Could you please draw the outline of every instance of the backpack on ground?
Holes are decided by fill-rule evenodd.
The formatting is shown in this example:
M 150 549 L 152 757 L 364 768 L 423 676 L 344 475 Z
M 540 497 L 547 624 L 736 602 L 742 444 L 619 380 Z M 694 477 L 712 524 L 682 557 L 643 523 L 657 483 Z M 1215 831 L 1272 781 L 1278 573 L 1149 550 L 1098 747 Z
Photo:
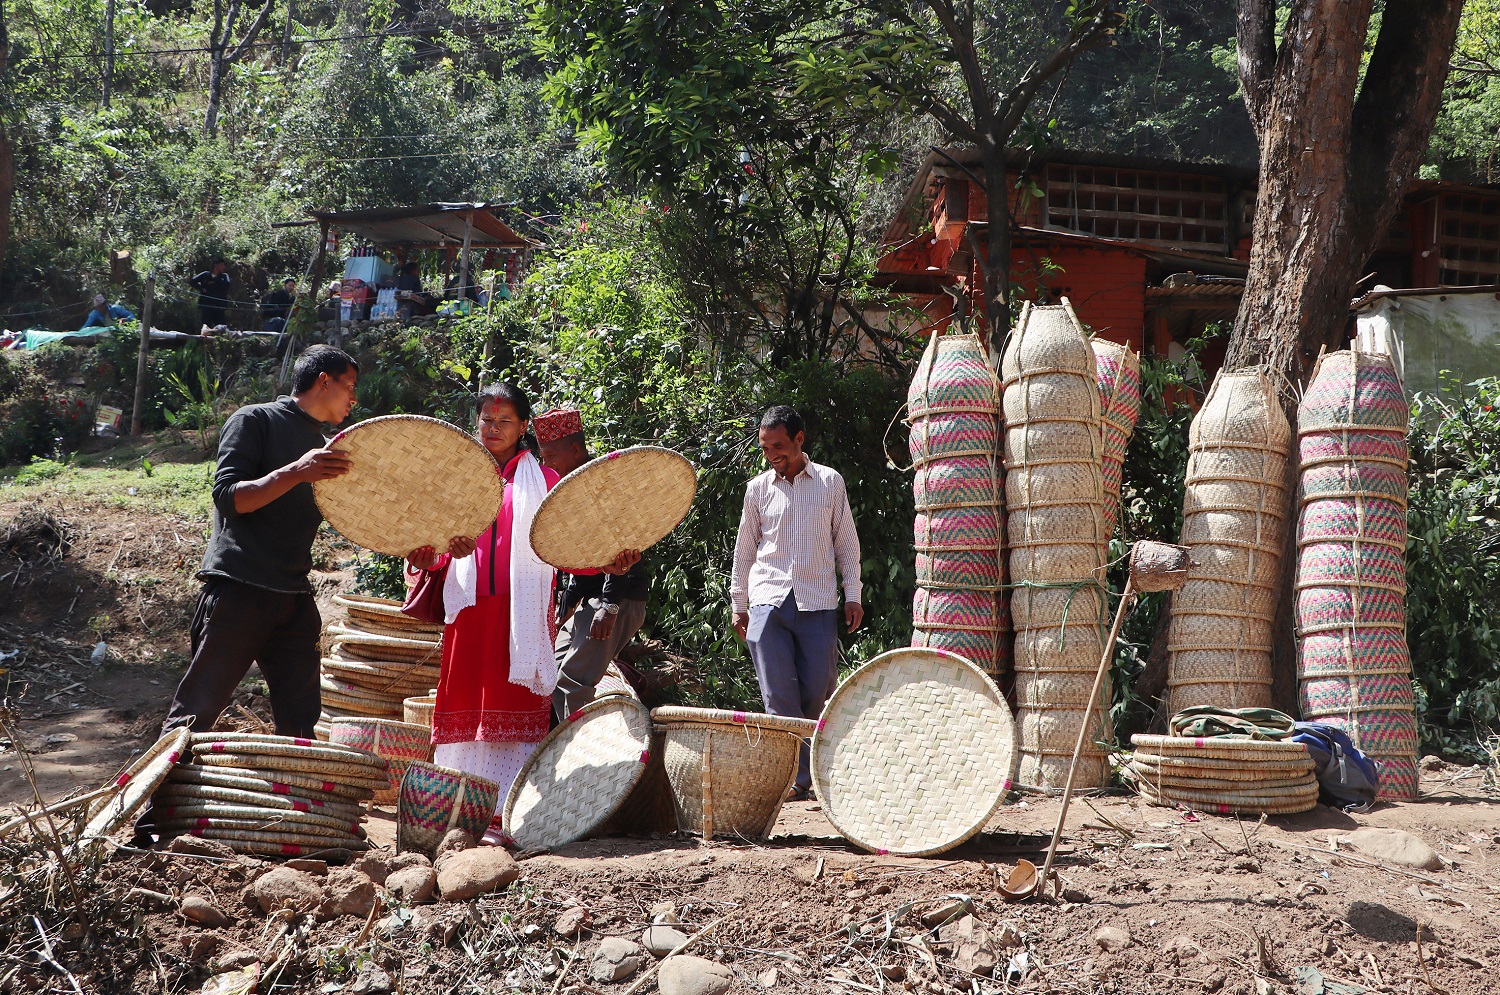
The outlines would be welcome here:
M 1362 811 L 1370 807 L 1378 795 L 1380 765 L 1357 749 L 1345 731 L 1326 723 L 1296 722 L 1293 728 L 1292 740 L 1304 744 L 1311 757 L 1320 786 L 1320 802 L 1346 811 Z

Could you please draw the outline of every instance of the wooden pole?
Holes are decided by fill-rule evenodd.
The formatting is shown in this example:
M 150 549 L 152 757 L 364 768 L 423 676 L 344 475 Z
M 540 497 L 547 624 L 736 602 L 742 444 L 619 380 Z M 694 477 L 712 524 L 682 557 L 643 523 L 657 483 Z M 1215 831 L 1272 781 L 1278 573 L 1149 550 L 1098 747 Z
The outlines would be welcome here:
M 132 413 L 130 434 L 134 437 L 142 434 L 142 420 L 146 388 L 150 335 L 153 318 L 153 306 L 155 271 L 150 271 L 146 278 L 143 295 L 140 339 Z
M 111 104 L 112 88 L 112 80 L 115 54 L 114 43 L 114 32 L 115 4 L 114 0 L 105 0 L 105 34 L 104 38 L 105 52 L 102 104 L 105 108 L 109 108 Z
M 469 256 L 471 244 L 473 227 L 473 210 L 466 212 L 466 220 L 463 244 L 461 252 L 459 288 L 461 296 L 468 297 L 469 273 Z

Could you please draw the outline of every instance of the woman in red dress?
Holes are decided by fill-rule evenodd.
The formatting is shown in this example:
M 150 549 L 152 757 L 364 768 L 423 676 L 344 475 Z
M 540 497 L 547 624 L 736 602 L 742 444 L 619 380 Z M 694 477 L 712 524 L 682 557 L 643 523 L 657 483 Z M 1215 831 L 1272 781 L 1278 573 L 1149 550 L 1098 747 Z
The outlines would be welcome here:
M 506 486 L 498 519 L 476 539 L 454 537 L 443 555 L 428 546 L 412 551 L 407 560 L 413 570 L 445 571 L 443 586 L 445 617 L 441 672 L 433 718 L 435 763 L 482 776 L 501 785 L 500 803 L 484 842 L 500 842 L 499 812 L 514 778 L 549 728 L 552 691 L 557 679 L 552 604 L 554 571 L 536 556 L 528 540 L 537 506 L 560 477 L 538 461 L 538 444 L 530 432 L 531 406 L 526 394 L 512 383 L 501 383 L 484 390 L 477 399 L 478 439 L 496 460 Z M 627 569 L 633 562 L 630 551 L 623 551 L 609 572 Z

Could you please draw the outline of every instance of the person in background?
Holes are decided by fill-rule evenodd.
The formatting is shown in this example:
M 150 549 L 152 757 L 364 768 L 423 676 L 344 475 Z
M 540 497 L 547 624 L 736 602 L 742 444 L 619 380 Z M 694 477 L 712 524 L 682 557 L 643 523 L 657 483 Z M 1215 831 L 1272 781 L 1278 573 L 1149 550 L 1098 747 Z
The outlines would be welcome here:
M 398 304 L 398 315 L 404 319 L 415 315 L 419 316 L 433 313 L 437 298 L 423 289 L 418 262 L 408 262 L 402 268 L 395 282 Z
M 120 304 L 110 304 L 104 295 L 96 295 L 93 299 L 93 306 L 81 328 L 115 326 L 119 321 L 136 320 L 136 315 Z
M 643 561 L 636 562 L 625 574 L 569 574 L 558 608 L 559 630 L 554 650 L 559 670 L 557 686 L 553 693 L 553 711 L 560 722 L 594 699 L 598 683 L 609 665 L 642 627 L 651 583 Z M 580 412 L 561 408 L 536 417 L 535 426 L 544 465 L 565 477 L 589 460 Z
M 280 288 L 270 292 L 261 299 L 260 308 L 264 331 L 279 333 L 284 331 L 296 296 L 296 279 L 290 277 L 283 280 Z
M 230 305 L 231 279 L 227 271 L 227 262 L 221 258 L 215 258 L 212 263 L 210 269 L 200 272 L 191 279 L 190 284 L 199 291 L 198 304 L 202 326 L 211 330 L 226 324 L 226 310 Z
M 811 462 L 804 453 L 805 434 L 802 417 L 789 405 L 776 405 L 763 414 L 758 432 L 761 450 L 771 468 L 751 480 L 747 486 L 736 542 L 730 589 L 734 632 L 747 643 L 753 660 L 766 713 L 816 719 L 837 684 L 840 593 L 835 571 L 843 580 L 842 614 L 848 631 L 855 631 L 863 620 L 860 548 L 843 478 L 833 469 Z M 808 748 L 804 742 L 796 782 L 788 798 L 807 799 L 811 785 Z
M 535 555 L 528 538 L 537 507 L 560 477 L 537 460 L 538 445 L 531 433 L 531 403 L 522 389 L 506 381 L 483 390 L 475 401 L 479 441 L 497 461 L 497 472 L 504 481 L 504 494 L 497 520 L 475 539 L 454 536 L 443 553 L 428 545 L 411 551 L 406 560 L 411 571 L 441 571 L 445 616 L 441 669 L 432 723 L 435 763 L 493 780 L 502 787 L 494 818 L 483 839 L 488 844 L 504 843 L 499 813 L 511 783 L 550 726 L 551 698 L 557 679 L 551 624 L 554 571 Z M 635 563 L 623 550 L 611 568 L 623 572 Z

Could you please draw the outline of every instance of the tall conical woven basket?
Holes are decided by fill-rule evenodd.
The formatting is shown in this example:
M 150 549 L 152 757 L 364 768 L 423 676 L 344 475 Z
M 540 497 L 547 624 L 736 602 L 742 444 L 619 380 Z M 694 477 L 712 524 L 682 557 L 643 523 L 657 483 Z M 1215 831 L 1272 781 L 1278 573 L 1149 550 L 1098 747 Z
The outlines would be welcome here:
M 1109 538 L 1100 468 L 1103 454 L 1096 360 L 1087 336 L 1066 300 L 1060 306 L 1025 306 L 1003 356 L 1007 527 L 1015 641 L 1014 662 L 1021 783 L 1042 787 L 1061 787 L 1067 777 L 1071 754 L 1085 715 L 1103 640 L 1103 573 Z M 1093 786 L 1104 784 L 1108 773 L 1106 743 L 1110 736 L 1107 710 L 1096 712 L 1074 784 Z
M 1381 799 L 1416 798 L 1418 734 L 1405 629 L 1406 435 L 1409 410 L 1399 379 L 1388 357 L 1343 351 L 1320 357 L 1299 410 L 1298 434 L 1301 465 L 1296 606 L 1300 696 L 1304 718 L 1342 726 L 1359 748 L 1381 764 Z
M 996 677 L 1009 673 L 1011 641 L 1002 549 L 1005 529 L 1003 470 L 998 456 L 1000 433 L 999 388 L 977 334 L 933 334 L 909 389 L 908 400 L 915 509 L 916 592 L 913 609 L 913 645 L 946 649 L 961 655 Z
M 1091 342 L 1095 357 L 1101 406 L 1103 455 L 1101 473 L 1104 489 L 1104 517 L 1106 527 L 1112 532 L 1119 519 L 1123 464 L 1141 406 L 1140 355 L 1128 346 L 1095 337 Z
M 1168 711 L 1174 713 L 1200 704 L 1235 708 L 1270 706 L 1272 677 L 1272 634 L 1289 497 L 1285 480 L 1292 435 L 1271 378 L 1262 369 L 1220 373 L 1191 425 L 1181 544 L 1191 549 L 1188 580 L 1173 596 L 1169 640 Z

